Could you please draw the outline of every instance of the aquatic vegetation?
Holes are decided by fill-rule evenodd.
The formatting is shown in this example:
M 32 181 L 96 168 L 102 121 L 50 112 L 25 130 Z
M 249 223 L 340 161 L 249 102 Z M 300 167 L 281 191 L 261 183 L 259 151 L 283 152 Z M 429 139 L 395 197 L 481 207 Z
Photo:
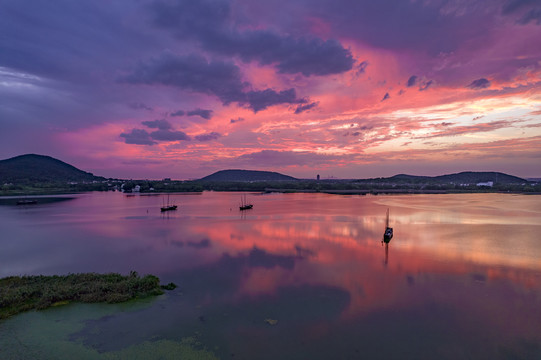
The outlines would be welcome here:
M 268 318 L 264 320 L 265 324 L 266 322 L 267 324 L 272 326 L 277 325 L 278 321 L 279 320 L 273 319 Z
M 122 302 L 137 298 L 160 295 L 164 293 L 160 286 L 158 277 L 151 275 L 140 276 L 133 270 L 127 277 L 116 273 L 102 274 L 93 273 L 71 274 L 64 276 L 13 276 L 0 279 L 0 320 L 21 312 L 34 309 L 39 310 L 71 302 L 95 303 L 100 302 L 115 303 Z M 175 284 L 171 283 L 162 288 L 169 290 L 176 288 Z
M 165 290 L 172 290 L 176 288 L 177 286 L 177 285 L 171 282 L 166 285 L 162 285 L 161 288 Z

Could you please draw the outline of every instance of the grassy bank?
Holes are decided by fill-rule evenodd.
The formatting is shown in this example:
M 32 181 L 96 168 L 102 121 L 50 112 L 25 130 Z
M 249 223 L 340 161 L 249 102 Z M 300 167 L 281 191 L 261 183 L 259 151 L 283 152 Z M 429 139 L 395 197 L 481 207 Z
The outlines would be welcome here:
M 21 312 L 34 309 L 41 310 L 52 306 L 74 302 L 82 302 L 91 303 L 102 302 L 115 303 L 127 301 L 133 299 L 163 294 L 163 289 L 169 290 L 177 286 L 171 284 L 160 286 L 158 277 L 151 275 L 141 277 L 133 270 L 127 277 L 116 273 L 102 274 L 91 273 L 77 274 L 72 274 L 64 276 L 13 276 L 0 279 L 0 320 Z

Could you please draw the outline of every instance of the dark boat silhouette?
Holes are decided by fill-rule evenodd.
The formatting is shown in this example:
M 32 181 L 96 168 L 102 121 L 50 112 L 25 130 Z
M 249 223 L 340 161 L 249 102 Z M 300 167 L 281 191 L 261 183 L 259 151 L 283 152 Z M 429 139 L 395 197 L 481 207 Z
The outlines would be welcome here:
M 176 210 L 178 206 L 173 204 L 169 204 L 169 194 L 167 200 L 167 205 L 162 206 L 161 208 L 161 212 L 169 211 L 174 210 Z
M 241 197 L 241 203 L 239 207 L 240 211 L 252 209 L 253 208 L 253 204 L 250 204 L 246 202 L 246 195 L 243 196 L 245 197 Z
M 393 228 L 391 227 L 389 227 L 389 209 L 387 209 L 386 222 L 386 228 L 383 237 L 383 242 L 388 243 L 389 243 L 393 236 Z

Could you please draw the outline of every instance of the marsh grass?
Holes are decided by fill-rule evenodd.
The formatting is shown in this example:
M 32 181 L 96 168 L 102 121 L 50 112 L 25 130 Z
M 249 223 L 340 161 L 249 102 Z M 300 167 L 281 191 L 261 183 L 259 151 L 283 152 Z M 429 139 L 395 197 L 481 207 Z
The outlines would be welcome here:
M 34 309 L 39 310 L 54 306 L 71 302 L 98 303 L 96 302 L 118 303 L 137 298 L 160 295 L 164 293 L 159 283 L 159 278 L 152 275 L 140 276 L 133 270 L 127 277 L 116 273 L 100 274 L 94 273 L 72 274 L 61 276 L 13 276 L 0 279 L 0 320 L 21 312 Z

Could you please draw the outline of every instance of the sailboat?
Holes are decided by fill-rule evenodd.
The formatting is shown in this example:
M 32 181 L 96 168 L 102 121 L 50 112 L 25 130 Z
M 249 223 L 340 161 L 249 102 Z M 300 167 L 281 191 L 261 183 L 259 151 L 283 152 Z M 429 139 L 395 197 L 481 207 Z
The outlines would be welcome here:
M 389 227 L 389 209 L 387 209 L 386 222 L 386 228 L 383 236 L 383 240 L 385 243 L 389 243 L 393 236 L 393 228 L 391 227 Z
M 241 211 L 251 209 L 253 208 L 253 204 L 250 204 L 246 202 L 246 195 L 243 196 L 245 197 L 241 197 L 241 203 L 239 207 Z
M 169 194 L 167 200 L 167 205 L 164 204 L 161 208 L 161 212 L 169 211 L 178 209 L 177 208 L 177 205 L 171 204 L 169 202 Z

